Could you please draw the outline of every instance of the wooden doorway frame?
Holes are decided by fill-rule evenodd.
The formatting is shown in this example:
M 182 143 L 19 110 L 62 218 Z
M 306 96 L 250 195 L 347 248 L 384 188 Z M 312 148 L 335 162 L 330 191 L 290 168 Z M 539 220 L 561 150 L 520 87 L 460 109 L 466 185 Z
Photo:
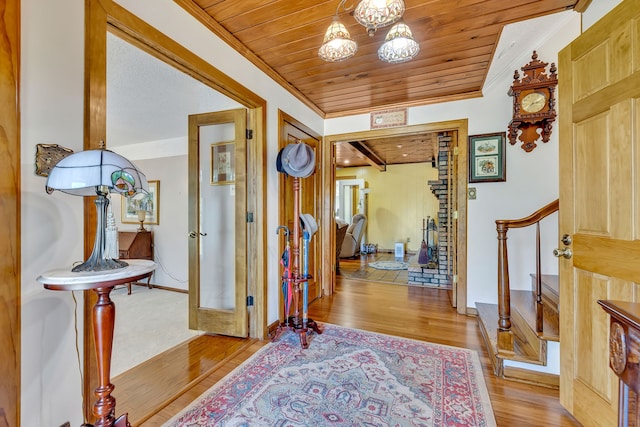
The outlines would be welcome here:
M 266 227 L 266 101 L 187 49 L 111 0 L 85 0 L 85 74 L 84 149 L 98 149 L 101 141 L 106 141 L 106 59 L 107 31 L 112 32 L 128 42 L 234 100 L 248 109 L 247 126 L 253 131 L 253 141 L 247 148 L 247 174 L 253 177 L 256 184 L 247 187 L 247 211 L 252 212 L 257 221 L 247 224 L 247 258 L 252 261 L 247 266 L 248 293 L 258 302 L 251 311 L 249 322 L 250 337 L 264 339 L 267 332 L 267 276 L 265 256 L 267 252 L 265 231 Z M 84 411 L 86 419 L 92 420 L 92 397 L 98 381 L 91 323 L 91 311 L 96 299 L 93 292 L 84 292 L 84 397 Z M 89 198 L 84 199 L 84 251 L 87 256 L 92 250 L 96 222 L 94 202 Z
M 0 149 L 4 155 L 0 159 L 0 175 L 4 184 L 0 192 L 2 199 L 0 210 L 3 220 L 0 229 L 1 242 L 0 250 L 3 255 L 0 259 L 1 270 L 0 303 L 0 339 L 4 345 L 0 351 L 0 376 L 2 380 L 0 387 L 0 411 L 2 423 L 8 425 L 20 425 L 21 396 L 21 347 L 22 343 L 21 322 L 21 281 L 22 277 L 21 244 L 21 136 L 20 132 L 21 18 L 21 2 L 17 0 L 3 1 L 3 24 L 0 28 L 0 33 L 5 41 L 0 52 L 2 63 L 0 74 L 3 84 L 0 90 L 0 130 Z
M 457 282 L 455 299 L 458 313 L 467 315 L 467 198 L 468 164 L 467 144 L 468 136 L 468 119 L 463 119 L 449 121 L 375 130 L 329 135 L 324 137 L 322 147 L 321 171 L 322 177 L 322 190 L 321 203 L 323 208 L 321 226 L 321 247 L 322 253 L 333 253 L 335 249 L 335 228 L 333 224 L 334 201 L 335 195 L 335 167 L 334 158 L 335 144 L 342 141 L 371 139 L 394 136 L 411 136 L 426 133 L 443 132 L 448 131 L 457 133 L 458 149 L 454 156 L 457 160 L 457 188 L 458 218 L 456 226 L 457 275 L 452 279 Z M 323 281 L 323 295 L 331 295 L 335 288 L 336 274 L 332 257 L 324 257 L 322 261 L 322 277 L 332 279 Z

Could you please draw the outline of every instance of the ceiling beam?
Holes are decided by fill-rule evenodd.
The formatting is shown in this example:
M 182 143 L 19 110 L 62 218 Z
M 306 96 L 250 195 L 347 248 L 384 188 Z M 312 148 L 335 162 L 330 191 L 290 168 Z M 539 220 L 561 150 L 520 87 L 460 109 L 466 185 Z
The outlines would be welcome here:
M 372 166 L 376 168 L 380 171 L 386 171 L 386 163 L 379 157 L 366 145 L 364 141 L 352 141 L 347 143 L 348 145 L 363 155 L 366 161 Z
M 574 7 L 574 9 L 576 12 L 583 13 L 586 11 L 589 6 L 591 2 L 591 0 L 578 0 L 578 1 Z

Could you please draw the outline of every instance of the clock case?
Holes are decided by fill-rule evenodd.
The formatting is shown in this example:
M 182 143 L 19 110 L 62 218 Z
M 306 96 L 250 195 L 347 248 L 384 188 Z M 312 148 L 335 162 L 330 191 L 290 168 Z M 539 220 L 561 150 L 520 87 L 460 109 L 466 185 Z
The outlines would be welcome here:
M 537 146 L 536 141 L 541 138 L 544 143 L 549 141 L 552 129 L 552 124 L 556 119 L 555 100 L 555 90 L 558 81 L 556 65 L 552 62 L 549 71 L 549 75 L 545 74 L 548 63 L 538 60 L 537 54 L 534 50 L 531 62 L 521 68 L 523 72 L 522 79 L 518 70 L 514 71 L 514 81 L 508 93 L 513 98 L 513 117 L 508 126 L 508 142 L 514 146 L 519 138 L 522 143 L 522 147 L 526 152 L 530 152 Z M 542 93 L 546 99 L 544 107 L 536 112 L 526 112 L 522 107 L 522 99 L 533 92 Z

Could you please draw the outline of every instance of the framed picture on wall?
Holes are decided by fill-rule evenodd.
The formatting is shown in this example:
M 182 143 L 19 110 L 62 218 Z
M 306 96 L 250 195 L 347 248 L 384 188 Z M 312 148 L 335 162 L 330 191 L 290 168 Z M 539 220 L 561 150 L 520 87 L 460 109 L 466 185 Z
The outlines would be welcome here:
M 233 184 L 235 181 L 235 142 L 223 142 L 219 143 L 211 144 L 211 185 L 216 185 Z
M 144 224 L 159 224 L 160 183 L 158 179 L 153 181 L 148 181 L 149 187 L 149 193 L 145 195 L 140 194 L 132 197 L 122 197 L 121 210 L 121 223 L 133 223 L 138 224 L 140 221 L 138 214 L 139 211 L 144 211 L 145 215 Z
M 505 150 L 506 132 L 496 133 L 476 135 L 469 136 L 469 183 L 484 182 L 497 182 L 506 181 L 506 167 Z

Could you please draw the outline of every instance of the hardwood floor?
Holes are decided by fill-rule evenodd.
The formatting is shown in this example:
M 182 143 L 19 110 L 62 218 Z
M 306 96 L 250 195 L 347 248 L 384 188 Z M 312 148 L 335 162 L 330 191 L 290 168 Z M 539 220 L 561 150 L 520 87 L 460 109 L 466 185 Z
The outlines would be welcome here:
M 345 279 L 362 280 L 386 283 L 390 283 L 407 285 L 408 281 L 408 270 L 378 270 L 368 267 L 368 264 L 375 261 L 380 261 L 395 260 L 394 254 L 382 252 L 377 252 L 379 253 L 359 255 L 353 258 L 344 258 L 340 259 L 338 275 Z M 403 261 L 408 262 L 410 258 L 414 256 L 406 254 Z
M 498 426 L 575 426 L 579 425 L 558 402 L 558 391 L 496 378 L 492 373 L 488 356 L 484 349 L 476 318 L 457 314 L 450 304 L 449 290 L 392 285 L 344 279 L 339 279 L 335 295 L 313 302 L 309 308 L 310 317 L 317 321 L 471 349 L 478 351 L 483 367 L 485 379 Z M 159 426 L 195 399 L 269 341 L 246 340 L 217 336 L 204 335 L 153 359 L 114 379 L 115 386 L 114 395 L 117 399 L 117 415 L 128 412 L 132 426 Z M 179 391 L 180 395 L 176 400 L 169 397 L 171 389 Z M 165 407 L 155 414 L 153 407 L 160 405 Z

